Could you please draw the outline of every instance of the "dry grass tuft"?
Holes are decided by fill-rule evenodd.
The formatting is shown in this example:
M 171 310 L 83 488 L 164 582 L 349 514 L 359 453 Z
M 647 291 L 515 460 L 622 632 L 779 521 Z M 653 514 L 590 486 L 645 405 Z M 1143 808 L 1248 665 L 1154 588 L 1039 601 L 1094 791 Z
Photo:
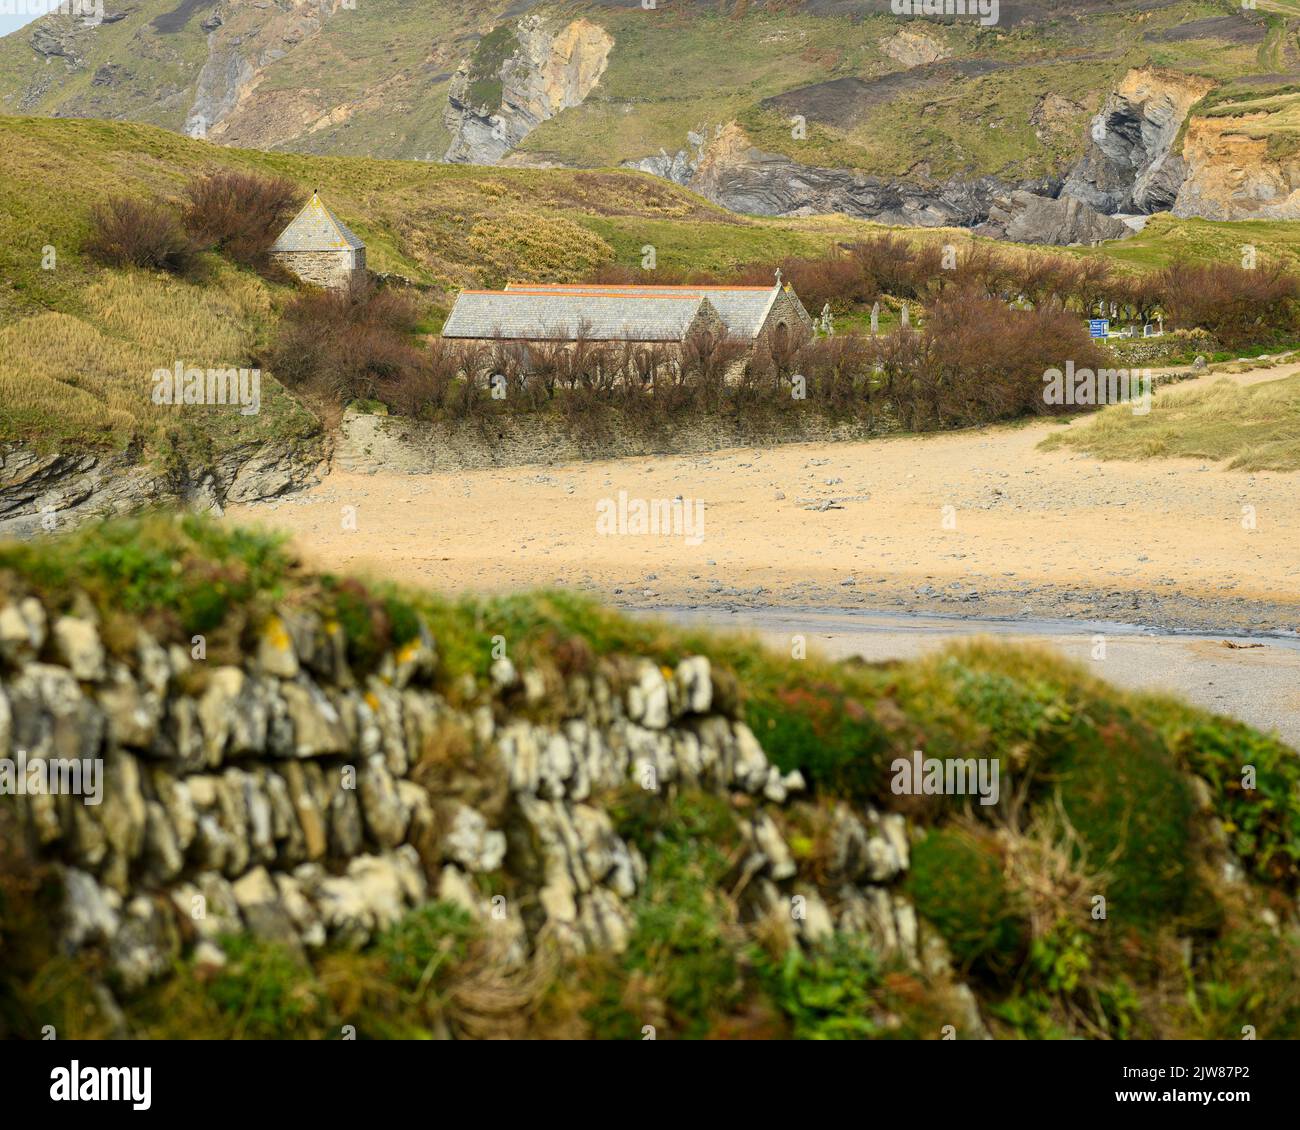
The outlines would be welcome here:
M 1229 469 L 1249 471 L 1292 471 L 1300 469 L 1300 375 L 1244 387 L 1224 379 L 1204 387 L 1168 390 L 1154 397 L 1150 414 L 1136 416 L 1128 406 L 1117 405 L 1105 409 L 1089 422 L 1049 437 L 1041 445 L 1046 451 L 1072 446 L 1100 459 L 1137 460 L 1156 458 L 1197 458 L 1217 462 L 1227 461 Z

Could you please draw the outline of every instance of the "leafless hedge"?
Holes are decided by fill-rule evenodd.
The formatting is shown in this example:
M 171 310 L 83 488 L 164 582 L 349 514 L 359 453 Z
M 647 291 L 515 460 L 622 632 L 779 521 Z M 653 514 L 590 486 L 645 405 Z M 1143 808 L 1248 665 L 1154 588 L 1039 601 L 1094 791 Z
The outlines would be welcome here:
M 859 310 L 886 296 L 927 305 L 949 292 L 975 292 L 1007 302 L 1024 300 L 1035 307 L 1058 307 L 1085 319 L 1114 310 L 1119 320 L 1146 324 L 1161 314 L 1169 328 L 1204 329 L 1229 348 L 1291 340 L 1300 329 L 1300 280 L 1278 268 L 1247 268 L 1231 264 L 1196 265 L 1180 262 L 1159 271 L 1132 273 L 1116 271 L 1105 259 L 1039 254 L 977 242 L 960 251 L 887 233 L 838 246 L 827 256 L 748 265 L 726 275 L 692 274 L 659 268 L 652 279 L 661 284 L 770 285 L 778 267 L 814 315 L 828 305 L 835 314 Z M 647 272 L 607 266 L 592 281 L 620 283 L 646 283 Z
M 411 345 L 409 321 L 393 317 L 383 296 L 311 296 L 291 310 L 277 356 L 289 366 L 286 379 L 340 399 L 379 398 L 400 414 L 426 420 L 491 421 L 507 413 L 554 413 L 576 434 L 598 439 L 617 423 L 658 434 L 708 418 L 755 422 L 813 410 L 827 417 L 920 430 L 968 425 L 1052 410 L 1043 401 L 1043 373 L 1072 359 L 1077 367 L 1102 367 L 1106 360 L 1077 317 L 1050 303 L 1031 310 L 1013 310 L 973 286 L 946 290 L 931 302 L 923 328 L 901 328 L 877 338 L 851 333 L 822 338 L 797 334 L 781 347 L 769 342 L 753 349 L 722 334 L 701 329 L 679 347 L 631 342 L 597 342 L 581 336 L 573 343 L 494 341 L 459 343 L 437 338 L 424 349 Z

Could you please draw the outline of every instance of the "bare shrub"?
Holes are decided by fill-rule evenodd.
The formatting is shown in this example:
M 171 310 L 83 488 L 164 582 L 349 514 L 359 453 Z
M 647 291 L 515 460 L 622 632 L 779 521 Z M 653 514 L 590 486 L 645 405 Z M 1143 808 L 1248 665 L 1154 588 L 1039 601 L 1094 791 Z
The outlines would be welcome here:
M 90 233 L 82 248 L 85 252 L 103 265 L 118 267 L 133 266 L 163 270 L 178 274 L 188 273 L 196 267 L 196 249 L 173 212 L 160 204 L 123 196 L 115 196 L 93 206 L 90 215 Z
M 1164 297 L 1164 309 L 1175 325 L 1185 329 L 1204 328 L 1230 350 L 1295 333 L 1297 328 L 1297 297 L 1300 293 L 1300 280 L 1275 268 L 1249 270 L 1226 264 L 1196 265 L 1177 263 L 1160 272 L 1159 285 Z
M 790 285 L 810 312 L 816 316 L 828 303 L 834 312 L 845 312 L 876 297 L 877 292 L 869 280 L 865 278 L 852 256 L 841 252 L 833 252 L 819 258 L 787 257 L 777 263 L 751 263 L 737 270 L 726 282 L 732 285 L 755 286 L 770 286 L 774 284 L 776 271 L 779 266 L 783 282 Z
M 465 363 L 464 350 L 459 344 L 435 337 L 429 344 L 418 366 L 408 369 L 399 376 L 382 378 L 377 383 L 378 397 L 400 414 L 418 419 L 431 420 L 446 407 Z
M 360 281 L 346 290 L 313 291 L 294 300 L 285 311 L 270 351 L 270 364 L 278 379 L 291 386 L 302 387 L 336 404 L 378 397 L 381 387 L 391 390 L 395 382 L 407 380 L 427 363 L 428 351 L 419 347 L 414 337 L 419 321 L 419 310 L 407 296 Z
M 900 329 L 882 339 L 878 352 L 885 390 L 905 426 L 915 430 L 966 425 L 1050 411 L 1043 398 L 1043 374 L 1072 360 L 1077 368 L 1105 367 L 1105 356 L 1074 315 L 1051 303 L 1031 310 L 1009 310 L 1004 303 L 971 288 L 948 292 L 935 304 L 923 331 Z
M 680 370 L 674 387 L 689 389 L 691 393 L 691 405 L 704 410 L 715 409 L 721 404 L 725 391 L 727 373 L 745 353 L 745 346 L 724 331 L 705 327 L 697 327 L 687 336 L 682 345 Z
M 930 266 L 919 258 L 918 252 L 906 238 L 889 234 L 882 234 L 851 245 L 850 252 L 862 276 L 877 294 L 887 294 L 901 298 L 918 298 L 928 278 L 922 272 Z
M 1080 289 L 1081 269 L 1077 261 L 1061 256 L 1036 256 L 1029 256 L 1018 265 L 1018 270 L 1014 272 L 1015 286 L 1035 307 L 1051 304 L 1063 307 Z
M 1016 266 L 1007 254 L 987 244 L 972 245 L 959 259 L 955 270 L 951 272 L 953 284 L 959 290 L 974 290 L 989 297 L 999 297 L 1008 294 L 1017 284 L 1014 280 L 1017 273 Z
M 845 334 L 832 337 L 811 339 L 802 345 L 796 362 L 798 372 L 807 382 L 809 399 L 814 403 L 825 406 L 835 413 L 857 412 L 871 416 L 874 388 L 872 377 L 875 357 L 869 340 L 860 334 Z
M 1115 285 L 1115 280 L 1109 264 L 1098 258 L 1083 260 L 1077 273 L 1074 296 L 1079 312 L 1087 317 L 1106 301 Z
M 1110 290 L 1111 301 L 1115 302 L 1122 318 L 1147 323 L 1154 319 L 1157 312 L 1163 308 L 1165 298 L 1164 289 L 1160 276 L 1154 272 L 1114 277 Z
M 301 195 L 297 186 L 288 179 L 232 170 L 223 170 L 194 178 L 185 189 L 188 201 L 183 214 L 185 228 L 198 245 L 224 254 L 236 262 L 260 270 L 267 269 L 270 247 L 296 211 Z

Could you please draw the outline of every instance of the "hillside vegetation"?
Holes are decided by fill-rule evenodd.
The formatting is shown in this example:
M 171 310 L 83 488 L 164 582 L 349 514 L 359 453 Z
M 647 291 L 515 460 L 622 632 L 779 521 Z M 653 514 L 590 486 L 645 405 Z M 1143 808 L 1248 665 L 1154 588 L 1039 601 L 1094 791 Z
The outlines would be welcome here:
M 639 263 L 643 243 L 655 244 L 661 264 L 718 270 L 748 260 L 823 249 L 828 241 L 865 228 L 847 217 L 769 220 L 736 216 L 668 183 L 639 173 L 483 168 L 357 158 L 320 158 L 219 147 L 149 127 L 117 123 L 0 117 L 0 171 L 8 188 L 0 206 L 1 268 L 6 285 L 0 310 L 46 299 L 47 306 L 65 301 L 87 280 L 77 251 L 86 232 L 90 201 L 120 192 L 178 198 L 186 180 L 198 172 L 228 168 L 276 173 L 299 183 L 305 196 L 318 187 L 329 204 L 366 242 L 370 267 L 377 272 L 395 272 L 444 288 L 499 285 L 511 277 L 575 278 L 593 266 L 613 259 Z M 55 271 L 41 271 L 41 250 L 48 243 L 62 260 Z M 65 186 L 75 183 L 82 189 L 74 197 Z
M 416 292 L 433 329 L 459 286 L 497 286 L 512 278 L 573 281 L 613 267 L 641 273 L 643 249 L 651 245 L 664 275 L 719 274 L 792 256 L 816 256 L 886 229 L 842 216 L 766 219 L 733 215 L 667 182 L 633 172 L 487 168 L 263 152 L 219 147 L 152 127 L 119 123 L 0 117 L 0 172 L 6 187 L 0 206 L 0 437 L 42 446 L 129 446 L 200 454 L 259 439 L 303 435 L 320 428 L 313 414 L 280 387 L 266 358 L 283 311 L 299 291 L 209 253 L 195 278 L 99 267 L 82 252 L 94 203 L 116 196 L 177 203 L 193 177 L 219 169 L 285 176 L 306 195 L 314 188 L 366 242 L 372 270 L 402 275 L 428 290 Z M 1072 252 L 1085 257 L 1103 256 L 1125 270 L 1145 270 L 1177 260 L 1236 262 L 1245 240 L 1256 245 L 1261 265 L 1288 267 L 1300 262 L 1296 224 L 1260 222 L 1228 224 L 1158 217 L 1135 239 Z M 149 403 L 149 374 L 178 361 L 201 366 L 262 365 L 262 413 L 247 417 L 219 407 L 170 414 Z M 962 255 L 987 243 L 962 232 L 943 229 L 904 232 L 934 250 L 951 242 Z M 892 308 L 885 308 L 885 326 L 894 325 Z
M 913 21 L 902 41 L 888 0 L 846 4 L 828 0 L 660 0 L 654 9 L 608 0 L 510 4 L 503 0 L 382 0 L 316 9 L 240 8 L 217 12 L 214 5 L 147 0 L 121 9 L 121 18 L 89 30 L 53 18 L 42 21 L 44 40 L 27 28 L 0 41 L 0 106 L 12 112 L 129 119 L 184 130 L 203 112 L 218 112 L 215 139 L 258 148 L 431 160 L 444 155 L 451 137 L 444 116 L 452 77 L 464 60 L 474 60 L 472 98 L 490 111 L 499 107 L 501 76 L 489 67 L 521 15 L 537 16 L 550 27 L 581 19 L 602 28 L 615 42 L 606 69 L 586 100 L 541 123 L 517 149 L 525 157 L 596 168 L 687 148 L 687 132 L 738 120 L 760 146 L 807 163 L 852 167 L 880 175 L 998 175 L 1014 180 L 1060 172 L 1082 153 L 1089 117 L 1129 67 L 1151 65 L 1224 80 L 1247 74 L 1281 74 L 1295 69 L 1298 52 L 1287 22 L 1298 15 L 1289 0 L 1265 0 L 1253 11 L 1232 0 L 1076 0 L 1051 4 L 1003 3 L 998 25 L 986 28 L 966 19 Z M 793 139 L 789 119 L 796 113 L 808 119 L 807 137 Z
M 268 280 L 209 254 L 203 271 L 188 281 L 152 271 L 103 269 L 83 254 L 93 203 L 118 195 L 177 202 L 191 177 L 228 168 L 283 175 L 300 186 L 304 200 L 314 187 L 366 242 L 372 270 L 398 273 L 430 288 L 435 309 L 460 285 L 500 285 L 513 276 L 569 281 L 614 260 L 640 262 L 642 244 L 655 241 L 661 263 L 722 270 L 753 259 L 815 252 L 865 226 L 844 218 L 779 221 L 736 218 L 679 189 L 640 174 L 481 169 L 406 162 L 276 155 L 212 146 L 152 127 L 114 123 L 0 117 L 0 175 L 6 184 L 0 219 L 0 441 L 21 439 L 47 446 L 71 443 L 123 447 L 141 438 L 160 444 L 170 428 L 221 446 L 315 429 L 315 420 L 264 371 L 262 413 L 247 417 L 219 408 L 166 414 L 149 402 L 151 372 L 179 361 L 204 367 L 257 364 L 264 356 L 270 332 L 296 288 Z
M 1102 459 L 1198 458 L 1217 462 L 1227 460 L 1229 468 L 1248 471 L 1300 471 L 1300 375 L 1241 387 L 1225 379 L 1199 389 L 1181 390 L 1174 388 L 1154 397 L 1149 416 L 1136 416 L 1128 407 L 1115 406 L 1104 410 L 1093 420 L 1047 438 L 1042 445 L 1045 449 L 1072 447 Z
M 52 613 L 95 614 L 114 659 L 136 665 L 135 628 L 188 648 L 193 632 L 206 633 L 209 664 L 236 663 L 256 650 L 274 608 L 317 614 L 342 630 L 348 664 L 362 677 L 392 669 L 382 661 L 427 626 L 438 649 L 433 691 L 455 707 L 483 700 L 496 639 L 507 638 L 513 663 L 553 688 L 641 656 L 669 669 L 691 654 L 710 657 L 718 694 L 732 697 L 773 764 L 802 774 L 810 793 L 780 816 L 801 871 L 829 868 L 829 809 L 837 799 L 904 814 L 912 825 L 911 866 L 901 890 L 945 941 L 996 1036 L 1238 1039 L 1248 1025 L 1262 1038 L 1300 1037 L 1300 960 L 1293 908 L 1300 877 L 1300 759 L 1277 739 L 1168 699 L 1120 691 L 1047 654 L 974 642 L 913 662 L 876 666 L 782 657 L 742 637 L 701 634 L 621 617 L 565 593 L 462 600 L 305 572 L 274 539 L 188 517 L 134 520 L 90 528 L 65 539 L 0 547 L 0 601 L 35 594 Z M 938 1038 L 954 1007 L 924 972 L 882 959 L 866 939 L 839 930 L 823 942 L 791 946 L 778 931 L 738 917 L 737 870 L 745 855 L 735 827 L 752 799 L 674 785 L 653 796 L 634 784 L 590 801 L 609 808 L 618 833 L 637 845 L 648 864 L 626 950 L 574 959 L 542 949 L 521 973 L 495 965 L 480 928 L 452 906 L 429 904 L 361 950 L 329 945 L 307 961 L 271 942 L 225 937 L 226 964 L 219 971 L 180 960 L 163 980 L 121 998 L 127 1030 L 143 1037 L 334 1038 L 345 1020 L 367 1036 L 490 1035 L 637 1037 L 650 1016 L 666 1037 Z M 0 1026 L 28 1032 L 52 1022 L 63 1039 L 106 1033 L 111 1025 L 88 986 L 95 970 L 56 953 L 33 873 L 9 845 L 0 867 L 0 926 L 9 956 L 0 979 Z M 997 759 L 1002 800 L 988 808 L 956 797 L 898 795 L 890 788 L 891 762 L 919 748 L 929 756 Z M 426 749 L 428 783 L 491 773 L 443 747 Z M 532 706 L 534 718 L 558 724 L 563 693 Z

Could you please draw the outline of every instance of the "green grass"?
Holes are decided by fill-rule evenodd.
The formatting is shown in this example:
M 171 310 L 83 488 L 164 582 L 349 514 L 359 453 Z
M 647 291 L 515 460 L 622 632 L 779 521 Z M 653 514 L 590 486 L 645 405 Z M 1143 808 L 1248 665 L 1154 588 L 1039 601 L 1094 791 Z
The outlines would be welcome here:
M 937 829 L 925 837 L 914 849 L 908 889 L 915 901 L 918 912 L 939 928 L 962 969 L 977 966 L 984 971 L 1004 976 L 1020 964 L 1028 944 L 1028 927 L 1015 893 L 1004 878 L 1002 857 L 990 835 L 965 829 Z
M 1166 212 L 1150 218 L 1143 231 L 1121 241 L 1108 241 L 1099 248 L 1069 249 L 1074 253 L 1085 256 L 1100 256 L 1120 266 L 1138 270 L 1163 268 L 1181 260 L 1192 262 L 1224 262 L 1240 264 L 1243 244 L 1256 247 L 1258 265 L 1265 268 L 1277 265 L 1293 271 L 1300 266 L 1300 231 L 1294 222 L 1251 220 L 1220 222 L 1201 219 L 1179 219 Z
M 500 108 L 503 89 L 503 84 L 500 71 L 503 65 L 519 48 L 519 42 L 511 24 L 502 24 L 495 28 L 479 41 L 470 59 L 468 94 L 471 106 L 484 107 L 491 111 Z
M 1045 450 L 1079 449 L 1099 459 L 1144 460 L 1163 458 L 1195 458 L 1218 462 L 1226 461 L 1229 468 L 1248 471 L 1292 471 L 1300 469 L 1300 375 L 1242 387 L 1224 379 L 1194 390 L 1175 387 L 1155 395 L 1149 415 L 1136 415 L 1124 406 L 1112 406 L 1049 437 L 1040 444 Z
M 267 440 L 309 443 L 321 431 L 316 417 L 267 373 L 260 376 L 260 410 L 245 416 L 237 407 L 218 405 L 159 406 L 153 402 L 153 371 L 172 368 L 177 361 L 202 368 L 259 368 L 257 358 L 268 336 L 281 289 L 213 258 L 203 282 L 181 281 L 162 274 L 142 271 L 101 271 L 69 304 L 76 314 L 51 312 L 32 315 L 0 327 L 0 440 L 19 439 L 41 452 L 88 446 L 120 450 L 137 443 L 167 470 L 197 465 L 232 448 Z
M 684 147 L 687 131 L 740 120 L 760 145 L 795 158 L 894 176 L 921 167 L 931 175 L 1001 174 L 1013 179 L 1061 171 L 1084 150 L 1087 119 L 1130 66 L 1157 65 L 1226 82 L 1286 64 L 1291 50 L 1281 15 L 1295 16 L 1290 0 L 1264 0 L 1273 21 L 1263 46 L 1211 39 L 1161 41 L 1160 33 L 1226 12 L 1222 0 L 1184 0 L 1150 11 L 1092 9 L 1084 21 L 1048 8 L 1021 26 L 982 29 L 967 21 L 917 23 L 916 29 L 947 47 L 952 63 L 999 64 L 993 72 L 965 74 L 950 67 L 913 74 L 902 90 L 878 94 L 852 119 L 810 120 L 807 139 L 792 138 L 788 112 L 763 108 L 770 99 L 836 80 L 872 80 L 906 70 L 881 45 L 901 26 L 889 13 L 814 13 L 789 5 L 662 4 L 653 10 L 575 1 L 532 8 L 553 29 L 580 17 L 602 26 L 615 40 L 604 75 L 584 103 L 545 122 L 521 143 L 523 153 L 581 167 L 603 167 Z M 213 140 L 265 149 L 432 160 L 445 151 L 449 139 L 442 118 L 450 75 L 469 61 L 471 101 L 495 108 L 501 99 L 500 65 L 514 48 L 516 11 L 504 0 L 468 5 L 449 0 L 370 0 L 351 9 L 337 9 L 303 36 L 292 14 L 274 9 L 231 9 L 213 39 L 223 51 L 238 37 L 242 56 L 265 60 L 235 115 L 214 127 Z M 160 33 L 150 21 L 175 7 L 174 0 L 144 0 L 117 22 L 77 38 L 82 66 L 44 65 L 21 33 L 0 41 L 0 109 L 72 117 L 112 117 L 181 129 L 209 49 L 197 13 L 178 32 Z M 1065 98 L 1066 113 L 1046 126 L 1030 119 L 1048 93 Z

